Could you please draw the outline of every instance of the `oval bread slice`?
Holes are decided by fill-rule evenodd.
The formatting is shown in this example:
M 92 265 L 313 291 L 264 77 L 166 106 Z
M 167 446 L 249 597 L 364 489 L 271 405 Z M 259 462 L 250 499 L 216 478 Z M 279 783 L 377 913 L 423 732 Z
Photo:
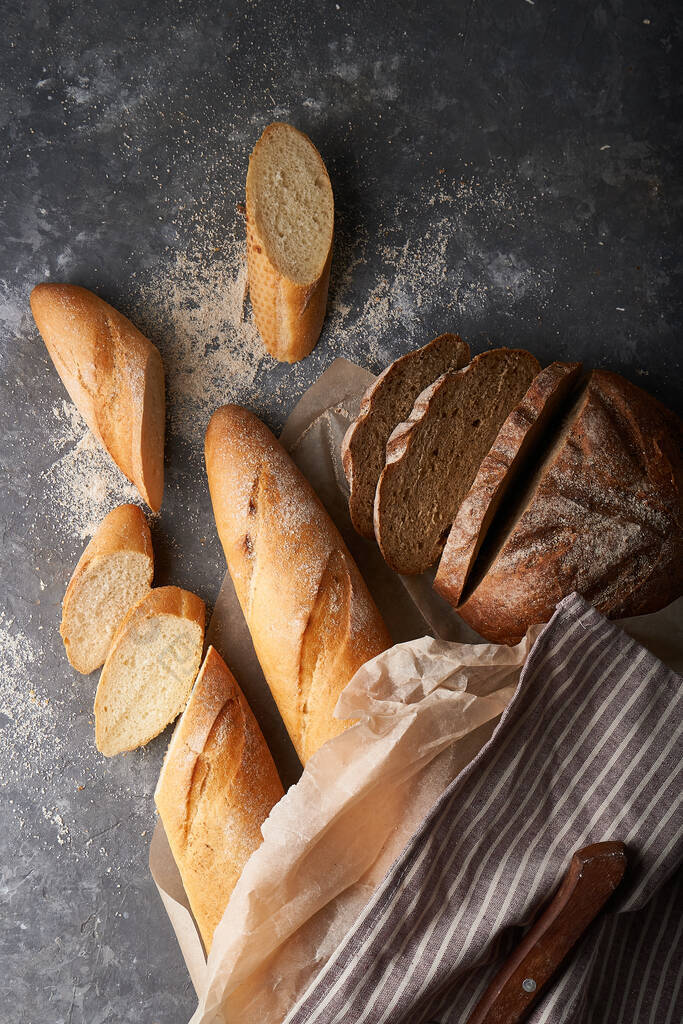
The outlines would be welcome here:
M 386 446 L 386 461 L 375 495 L 374 518 L 375 534 L 384 558 L 392 569 L 403 574 L 417 574 L 426 570 L 438 558 L 451 525 L 484 457 L 488 452 L 504 419 L 519 401 L 540 369 L 538 361 L 527 351 L 502 348 L 481 353 L 463 369 L 445 374 L 423 391 L 416 401 L 409 418 L 393 431 Z
M 154 568 L 151 535 L 144 513 L 137 505 L 125 504 L 114 509 L 105 517 L 80 558 L 64 595 L 60 629 L 69 662 L 79 672 L 88 674 L 103 665 L 113 637 L 130 608 L 150 590 Z
M 265 129 L 250 156 L 246 188 L 247 253 L 250 295 L 256 324 L 266 349 L 278 360 L 291 363 L 307 356 L 316 344 L 324 322 L 331 262 L 334 221 L 334 199 L 328 174 L 322 158 L 309 138 L 290 125 L 276 121 Z
M 489 452 L 482 462 L 468 494 L 460 507 L 440 560 L 433 588 L 456 608 L 493 519 L 520 475 L 546 437 L 550 426 L 580 375 L 581 363 L 553 362 L 536 376 L 522 399 L 505 420 Z
M 213 935 L 247 860 L 262 841 L 261 826 L 284 791 L 264 737 L 234 677 L 216 650 L 210 646 L 198 675 L 189 700 L 173 734 L 155 792 L 155 801 L 207 952 L 211 947 Z
M 385 448 L 390 435 L 397 425 L 408 417 L 418 395 L 431 383 L 447 371 L 459 369 L 470 360 L 469 346 L 457 335 L 447 333 L 439 336 L 421 348 L 407 353 L 391 363 L 366 391 L 362 399 L 358 418 L 349 427 L 342 444 L 342 459 L 344 471 L 350 488 L 349 509 L 352 522 L 357 532 L 366 538 L 374 540 L 373 510 L 376 487 L 385 463 Z
M 184 709 L 200 664 L 203 645 L 205 614 L 204 602 L 193 594 L 174 586 L 155 588 L 131 608 L 116 635 L 104 665 L 95 697 L 95 738 L 98 749 L 108 757 L 144 745 L 161 732 Z

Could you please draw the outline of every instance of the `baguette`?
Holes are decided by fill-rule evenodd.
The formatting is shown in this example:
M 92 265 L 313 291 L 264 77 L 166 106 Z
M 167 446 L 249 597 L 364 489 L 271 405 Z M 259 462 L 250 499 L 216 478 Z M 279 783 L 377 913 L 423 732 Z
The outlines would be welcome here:
M 152 512 L 160 511 L 163 496 L 165 407 L 163 363 L 158 349 L 125 317 L 103 300 L 84 288 L 67 284 L 41 283 L 32 290 L 30 302 L 34 318 L 53 362 L 70 396 L 92 431 L 124 474 L 137 488 Z
M 104 663 L 113 637 L 130 608 L 150 590 L 154 571 L 151 535 L 143 511 L 135 505 L 125 503 L 106 515 L 78 562 L 64 595 L 60 630 L 69 662 L 79 672 L 89 674 Z
M 130 609 L 112 643 L 100 677 L 94 704 L 96 746 L 107 757 L 145 745 L 178 716 L 185 706 L 200 664 L 204 637 L 205 607 L 203 601 L 193 594 L 174 586 L 155 588 Z
M 349 552 L 313 489 L 265 425 L 246 409 L 228 404 L 215 412 L 208 426 L 205 443 L 207 473 L 217 528 L 229 569 L 262 669 L 300 759 L 304 763 L 327 739 L 340 733 L 351 723 L 331 717 L 339 695 L 358 667 L 391 645 L 389 633 Z
M 320 154 L 308 137 L 290 125 L 277 122 L 265 128 L 250 157 L 246 185 L 247 254 L 250 295 L 257 327 L 266 348 L 276 359 L 290 363 L 302 359 L 312 351 L 320 335 L 325 315 L 331 262 L 334 220 L 334 199 L 328 174 Z
M 186 707 L 176 727 L 166 755 L 154 796 L 163 825 L 206 949 L 210 950 L 214 933 L 246 861 L 262 841 L 261 825 L 284 791 L 263 735 L 234 677 L 213 647 L 209 647 Z

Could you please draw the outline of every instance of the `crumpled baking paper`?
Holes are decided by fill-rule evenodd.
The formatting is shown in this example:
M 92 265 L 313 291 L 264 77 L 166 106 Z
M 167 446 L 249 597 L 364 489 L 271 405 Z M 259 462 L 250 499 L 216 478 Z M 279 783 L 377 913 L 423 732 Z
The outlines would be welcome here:
M 228 574 L 219 595 L 207 636 L 234 672 L 258 718 L 288 791 L 263 825 L 264 844 L 250 857 L 215 934 L 208 962 L 160 821 L 150 849 L 150 868 L 175 931 L 199 1000 L 190 1024 L 281 1023 L 350 927 L 439 795 L 484 745 L 513 695 L 522 666 L 540 627 L 533 627 L 522 642 L 513 648 L 483 643 L 432 590 L 430 573 L 414 578 L 399 577 L 386 567 L 375 545 L 357 536 L 348 519 L 347 487 L 340 460 L 341 440 L 373 375 L 339 358 L 302 398 L 289 419 L 280 438 L 320 496 L 350 548 L 397 644 L 361 668 L 342 693 L 336 713 L 357 723 L 324 745 L 302 770 L 263 677 Z M 683 648 L 683 601 L 659 614 L 626 621 L 626 628 L 652 649 L 665 645 L 668 663 L 680 659 Z

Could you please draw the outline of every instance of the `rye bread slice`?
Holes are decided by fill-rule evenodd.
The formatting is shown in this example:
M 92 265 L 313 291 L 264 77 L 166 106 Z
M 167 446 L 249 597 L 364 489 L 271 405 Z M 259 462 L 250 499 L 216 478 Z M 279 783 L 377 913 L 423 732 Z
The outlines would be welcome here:
M 522 397 L 540 368 L 538 361 L 527 351 L 502 348 L 482 353 L 463 369 L 445 374 L 423 391 L 414 404 L 410 417 L 393 431 L 386 446 L 386 462 L 376 490 L 374 510 L 375 534 L 384 558 L 392 569 L 403 574 L 417 574 L 427 569 L 439 556 L 452 523 L 484 457 L 488 452 L 505 418 Z
M 445 372 L 463 367 L 470 359 L 469 346 L 457 335 L 447 333 L 439 336 L 421 348 L 407 353 L 391 363 L 366 391 L 362 399 L 358 418 L 349 426 L 342 443 L 342 459 L 344 471 L 350 488 L 349 509 L 352 523 L 357 532 L 368 539 L 374 539 L 373 510 L 376 487 L 385 463 L 386 443 L 395 427 L 408 417 L 415 401 L 421 392 Z
M 518 643 L 530 625 L 548 621 L 558 602 L 575 590 L 603 614 L 614 619 L 655 612 L 683 594 L 683 422 L 651 396 L 617 374 L 593 370 L 545 458 L 528 481 L 499 527 L 484 560 L 481 554 L 458 611 L 470 625 L 491 642 Z
M 471 570 L 496 514 L 552 429 L 580 375 L 581 363 L 553 362 L 536 376 L 522 399 L 505 420 L 489 452 L 483 460 L 472 485 L 458 512 L 450 531 L 434 582 L 434 589 L 452 605 L 457 607 Z

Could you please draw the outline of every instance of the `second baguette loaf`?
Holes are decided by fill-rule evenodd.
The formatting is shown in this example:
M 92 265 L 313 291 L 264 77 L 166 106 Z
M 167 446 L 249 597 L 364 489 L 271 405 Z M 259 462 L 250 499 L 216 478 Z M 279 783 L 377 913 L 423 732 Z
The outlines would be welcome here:
M 188 704 L 175 729 L 156 788 L 155 801 L 206 949 L 210 950 L 214 933 L 246 861 L 262 841 L 261 826 L 272 808 L 283 795 L 283 789 L 270 753 L 256 721 L 236 681 L 218 653 L 210 646 L 193 688 Z
M 269 430 L 256 416 L 239 406 L 227 405 L 217 410 L 210 421 L 205 440 L 206 465 L 215 518 L 228 567 L 264 673 L 300 759 L 304 762 L 329 738 L 342 732 L 349 724 L 331 716 L 342 689 L 361 665 L 390 646 L 390 636 L 352 557 L 313 489 Z

